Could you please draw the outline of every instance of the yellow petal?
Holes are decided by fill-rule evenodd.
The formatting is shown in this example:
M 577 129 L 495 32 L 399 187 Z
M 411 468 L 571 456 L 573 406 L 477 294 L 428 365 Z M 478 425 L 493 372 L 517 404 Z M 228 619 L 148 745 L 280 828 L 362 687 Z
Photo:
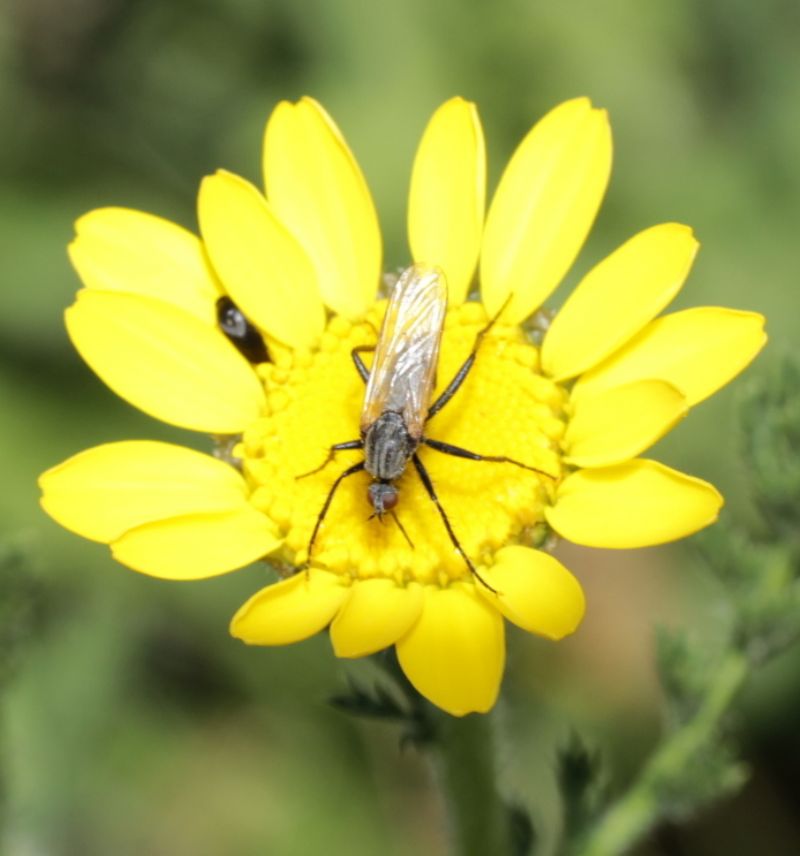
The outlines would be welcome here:
M 350 596 L 332 623 L 330 633 L 335 653 L 340 657 L 361 657 L 383 649 L 393 644 L 404 635 L 418 618 L 423 606 L 422 591 L 420 585 L 399 586 L 389 579 L 375 578 L 355 582 L 351 587 Z
M 415 158 L 411 181 L 408 217 L 409 240 L 413 259 L 417 262 L 440 267 L 447 276 L 449 304 L 455 307 L 464 301 L 474 274 L 480 249 L 484 214 L 486 183 L 486 158 L 483 132 L 475 105 L 457 96 L 444 103 L 434 114 L 425 130 Z
M 310 98 L 304 98 L 296 104 L 281 102 L 273 112 L 267 124 L 264 141 L 263 166 L 267 196 L 276 213 L 297 237 L 316 267 L 322 300 L 335 312 L 354 319 L 363 316 L 375 296 L 381 272 L 381 237 L 375 208 L 364 177 L 338 128 L 319 104 Z
M 348 589 L 341 576 L 312 568 L 309 572 L 301 571 L 292 577 L 264 588 L 246 602 L 238 611 L 232 620 L 230 630 L 232 635 L 249 644 L 266 645 L 283 645 L 303 640 L 317 633 L 330 623 L 348 594 Z
M 699 245 L 689 227 L 675 223 L 666 223 L 644 230 L 629 240 L 591 270 L 584 278 L 557 314 L 544 340 L 541 356 L 543 370 L 558 381 L 578 375 L 597 364 L 624 344 L 668 305 L 680 289 L 687 277 Z
M 73 344 L 92 370 L 117 394 L 149 415 L 176 426 L 212 433 L 238 433 L 260 415 L 264 402 L 263 389 L 251 366 L 222 333 L 175 306 L 155 299 L 120 293 L 84 290 L 79 293 L 77 302 L 66 311 L 66 325 Z
M 547 520 L 556 532 L 572 542 L 588 546 L 610 548 L 637 548 L 669 542 L 689 535 L 714 522 L 723 503 L 723 499 L 713 486 L 699 479 L 683 474 L 651 460 L 639 459 L 616 466 L 600 469 L 580 470 L 569 475 L 558 488 L 555 505 L 546 509 Z
M 611 387 L 647 378 L 667 381 L 683 393 L 689 406 L 693 406 L 711 395 L 741 372 L 754 358 L 765 344 L 764 319 L 761 314 L 714 307 L 700 307 L 671 314 L 654 320 L 623 348 L 578 380 L 572 392 L 574 400 L 596 394 Z
M 323 330 L 325 318 L 314 269 L 302 247 L 275 215 L 260 192 L 250 183 L 230 173 L 221 171 L 202 180 L 198 201 L 198 212 L 201 231 L 213 266 L 235 303 L 252 322 L 280 341 L 292 347 L 310 346 Z
M 104 208 L 89 212 L 76 222 L 76 237 L 69 247 L 70 259 L 86 287 L 99 290 L 128 292 L 173 303 L 208 324 L 216 324 L 215 303 L 222 293 L 208 265 L 200 240 L 189 231 L 167 220 L 139 211 L 120 208 Z
M 578 399 L 568 425 L 564 440 L 567 462 L 577 467 L 603 467 L 629 460 L 651 446 L 689 412 L 685 398 L 675 387 L 663 381 L 643 380 L 602 391 L 596 396 Z
M 500 613 L 479 595 L 472 584 L 454 584 L 446 589 L 424 586 L 424 605 L 420 618 L 405 637 L 399 640 L 396 647 L 399 661 L 408 679 L 419 692 L 433 703 L 452 715 L 460 716 L 473 712 L 487 712 L 494 704 L 498 696 L 505 660 L 504 627 Z
M 127 532 L 111 544 L 112 554 L 121 563 L 137 571 L 160 578 L 175 580 L 196 580 L 219 575 L 244 567 L 278 548 L 282 542 L 275 534 L 274 526 L 266 516 L 252 507 L 243 507 L 235 511 L 211 514 L 196 514 L 163 520 L 143 525 Z
M 517 148 L 502 177 L 487 216 L 481 256 L 482 299 L 489 313 L 496 314 L 511 293 L 513 297 L 504 316 L 505 321 L 516 323 L 531 314 L 549 296 L 573 262 L 587 235 L 601 203 L 610 173 L 612 151 L 610 129 L 605 111 L 593 109 L 587 97 L 562 103 L 537 123 Z
M 195 513 L 224 512 L 248 507 L 248 488 L 241 474 L 231 466 L 215 458 L 187 448 L 166 443 L 147 441 L 125 441 L 98 446 L 76 455 L 44 473 L 38 481 L 43 492 L 42 506 L 60 525 L 86 538 L 108 543 L 130 529 L 152 521 Z
M 579 582 L 558 560 L 546 553 L 521 546 L 509 546 L 497 551 L 495 564 L 481 569 L 481 576 L 495 589 L 495 594 L 483 586 L 477 586 L 480 593 L 508 619 L 523 629 L 536 634 L 557 640 L 575 631 L 584 616 L 585 598 Z

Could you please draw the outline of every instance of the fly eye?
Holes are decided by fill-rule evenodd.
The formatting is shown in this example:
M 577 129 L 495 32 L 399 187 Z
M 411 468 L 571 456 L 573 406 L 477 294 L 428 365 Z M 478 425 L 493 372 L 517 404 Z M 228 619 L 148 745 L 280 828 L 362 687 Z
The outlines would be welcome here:
M 391 487 L 383 492 L 383 506 L 384 510 L 389 511 L 395 508 L 398 503 L 398 492 L 395 488 Z
M 245 358 L 252 363 L 261 363 L 268 360 L 268 353 L 262 337 L 258 331 L 228 296 L 218 298 L 216 305 L 217 323 L 220 329 Z

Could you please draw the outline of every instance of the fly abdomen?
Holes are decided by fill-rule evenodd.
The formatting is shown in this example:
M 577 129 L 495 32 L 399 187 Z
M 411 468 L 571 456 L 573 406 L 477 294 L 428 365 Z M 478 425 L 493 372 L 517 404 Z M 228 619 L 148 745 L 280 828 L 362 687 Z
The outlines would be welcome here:
M 365 468 L 375 479 L 390 480 L 398 478 L 404 471 L 408 461 L 420 443 L 411 436 L 400 413 L 393 411 L 386 411 L 368 427 L 364 435 Z

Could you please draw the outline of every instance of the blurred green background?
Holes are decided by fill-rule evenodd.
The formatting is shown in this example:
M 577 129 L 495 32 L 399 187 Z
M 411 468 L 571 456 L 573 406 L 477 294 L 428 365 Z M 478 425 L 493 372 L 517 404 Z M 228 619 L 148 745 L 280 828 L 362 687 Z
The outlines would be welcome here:
M 434 107 L 453 93 L 477 100 L 486 129 L 492 181 L 531 122 L 560 100 L 584 94 L 611 111 L 616 162 L 609 192 L 592 237 L 565 286 L 633 232 L 666 219 L 691 223 L 704 246 L 679 305 L 717 304 L 762 311 L 770 317 L 771 346 L 739 383 L 756 382 L 788 346 L 800 307 L 797 287 L 800 111 L 800 5 L 789 0 L 670 0 L 594 2 L 298 2 L 279 0 L 7 0 L 0 8 L 0 364 L 2 485 L 0 511 L 3 670 L 2 731 L 3 849 L 12 856 L 251 854 L 437 854 L 443 851 L 442 810 L 423 759 L 413 751 L 399 752 L 394 728 L 353 722 L 326 704 L 351 673 L 365 679 L 369 665 L 335 662 L 325 637 L 286 649 L 248 649 L 227 636 L 228 616 L 263 582 L 260 568 L 192 585 L 155 581 L 116 566 L 105 549 L 63 532 L 37 508 L 36 474 L 64 458 L 99 442 L 132 437 L 204 443 L 138 414 L 107 391 L 72 352 L 61 319 L 78 284 L 64 253 L 76 217 L 95 206 L 120 205 L 150 210 L 195 228 L 194 200 L 199 179 L 222 165 L 258 181 L 262 125 L 276 101 L 312 93 L 333 113 L 359 159 L 376 198 L 385 236 L 387 269 L 407 262 L 404 229 L 406 187 L 416 142 Z M 557 646 L 511 631 L 504 718 L 511 740 L 508 775 L 546 839 L 555 833 L 554 747 L 575 726 L 602 748 L 614 786 L 622 788 L 655 740 L 659 729 L 659 692 L 652 664 L 654 625 L 683 625 L 702 637 L 720 620 L 717 591 L 688 546 L 616 553 L 562 548 L 562 556 L 586 586 L 590 612 L 577 636 Z M 800 660 L 795 652 L 760 672 L 748 690 L 737 725 L 753 778 L 740 795 L 680 829 L 661 830 L 640 854 L 792 854 L 800 852 Z M 726 494 L 731 521 L 751 516 L 732 427 L 736 390 L 732 387 L 701 406 L 657 451 L 661 460 L 715 482 Z

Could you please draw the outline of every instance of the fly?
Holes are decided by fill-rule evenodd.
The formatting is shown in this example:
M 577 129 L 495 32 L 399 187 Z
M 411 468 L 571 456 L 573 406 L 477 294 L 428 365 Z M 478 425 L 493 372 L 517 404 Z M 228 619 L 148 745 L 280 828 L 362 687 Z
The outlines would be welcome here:
M 469 460 L 508 463 L 551 478 L 551 474 L 504 456 L 483 455 L 425 436 L 425 426 L 452 398 L 464 382 L 474 363 L 482 340 L 496 322 L 503 309 L 477 334 L 471 352 L 439 397 L 431 404 L 447 305 L 447 288 L 444 274 L 437 268 L 417 264 L 405 270 L 398 280 L 390 297 L 376 346 L 358 346 L 350 352 L 356 368 L 367 387 L 361 414 L 359 438 L 331 446 L 324 462 L 314 470 L 299 477 L 303 478 L 322 470 L 339 451 L 359 449 L 364 451 L 364 459 L 341 472 L 332 485 L 318 516 L 308 544 L 309 563 L 317 536 L 339 486 L 344 479 L 364 470 L 373 478 L 366 494 L 378 519 L 389 513 L 409 540 L 394 511 L 400 497 L 395 483 L 411 461 L 429 497 L 436 507 L 451 541 L 473 575 L 489 588 L 462 547 L 439 499 L 427 470 L 417 453 L 420 444 L 442 453 Z M 374 355 L 371 370 L 364 363 L 360 354 L 373 351 Z

